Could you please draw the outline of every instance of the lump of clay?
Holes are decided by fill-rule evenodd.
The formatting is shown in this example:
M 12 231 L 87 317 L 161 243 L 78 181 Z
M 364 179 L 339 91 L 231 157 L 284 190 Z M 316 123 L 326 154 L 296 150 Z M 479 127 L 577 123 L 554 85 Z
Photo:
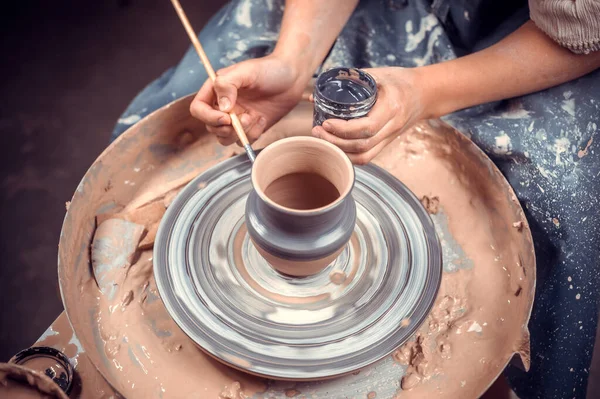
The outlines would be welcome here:
M 420 201 L 423 206 L 429 214 L 437 214 L 439 209 L 439 199 L 437 196 L 429 197 L 425 195 L 425 196 L 422 197 Z
M 107 219 L 98 226 L 93 239 L 91 251 L 92 265 L 96 281 L 101 292 L 110 300 L 114 298 L 117 288 L 114 282 L 114 274 L 118 269 L 129 266 L 136 252 L 138 245 L 142 236 L 146 230 L 144 226 L 135 223 L 120 219 Z
M 159 222 L 162 218 L 165 212 L 166 208 L 163 201 L 157 201 L 145 205 L 139 208 L 122 213 L 117 215 L 116 217 L 120 218 L 142 225 L 146 226 L 147 230 L 151 226 Z
M 108 214 L 101 214 L 96 217 L 98 225 L 102 225 L 106 220 L 113 219 L 119 219 L 134 223 L 145 227 L 146 234 L 143 236 L 138 249 L 143 250 L 150 249 L 153 247 L 160 222 L 166 210 L 166 204 L 162 201 L 155 201 L 131 210 L 122 210 L 116 213 Z
M 241 384 L 237 381 L 232 383 L 232 384 L 225 387 L 219 396 L 219 399 L 236 399 L 240 398 L 241 394 Z

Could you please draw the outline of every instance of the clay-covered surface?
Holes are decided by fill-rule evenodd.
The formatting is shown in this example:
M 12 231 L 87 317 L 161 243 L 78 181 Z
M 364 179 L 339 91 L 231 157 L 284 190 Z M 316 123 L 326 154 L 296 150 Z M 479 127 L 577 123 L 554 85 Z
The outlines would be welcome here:
M 521 353 L 525 364 L 529 363 L 527 323 L 531 309 L 535 282 L 535 260 L 528 226 L 516 197 L 500 173 L 478 148 L 460 134 L 439 122 L 423 122 L 391 143 L 375 161 L 402 181 L 420 198 L 431 213 L 444 250 L 444 274 L 434 309 L 415 337 L 392 355 L 354 374 L 323 382 L 274 383 L 227 368 L 201 352 L 173 322 L 160 301 L 152 275 L 152 251 L 146 250 L 115 274 L 116 294 L 111 301 L 101 293 L 92 274 L 90 247 L 96 226 L 96 215 L 110 212 L 129 212 L 158 200 L 167 206 L 177 190 L 203 171 L 234 154 L 238 149 L 220 147 L 189 114 L 189 96 L 158 111 L 137 124 L 106 150 L 90 169 L 75 193 L 64 222 L 59 251 L 59 277 L 63 300 L 71 323 L 88 356 L 107 380 L 126 397 L 159 397 L 238 398 L 241 392 L 251 397 L 297 397 L 335 398 L 347 395 L 359 397 L 373 393 L 379 398 L 436 396 L 446 398 L 479 396 L 494 381 L 514 353 Z M 310 106 L 303 104 L 262 139 L 264 145 L 280 136 L 309 133 L 312 119 Z

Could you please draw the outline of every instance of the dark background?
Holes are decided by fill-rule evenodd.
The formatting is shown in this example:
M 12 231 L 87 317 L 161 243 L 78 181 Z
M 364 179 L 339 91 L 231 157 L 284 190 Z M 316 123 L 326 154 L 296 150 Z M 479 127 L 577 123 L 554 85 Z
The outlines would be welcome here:
M 30 346 L 63 310 L 57 280 L 57 250 L 65 206 L 88 168 L 107 145 L 114 124 L 127 105 L 140 90 L 167 69 L 177 63 L 188 47 L 188 38 L 168 0 L 43 1 L 31 0 L 3 4 L 0 28 L 0 164 L 0 299 L 3 309 L 0 313 L 0 362 L 6 361 L 19 350 Z M 183 0 L 182 4 L 195 27 L 198 31 L 224 1 Z
M 66 205 L 87 169 L 107 145 L 114 124 L 129 102 L 143 87 L 179 61 L 188 46 L 188 39 L 168 0 L 120 0 L 86 1 L 60 0 L 54 1 L 31 0 L 4 4 L 0 19 L 0 138 L 0 260 L 0 362 L 6 361 L 16 352 L 31 345 L 63 310 L 57 280 L 57 257 L 59 236 Z M 199 30 L 225 1 L 181 0 L 194 27 Z M 600 397 L 600 379 L 596 377 L 600 370 L 600 355 L 591 370 L 589 397 Z M 507 392 L 499 384 L 498 391 Z

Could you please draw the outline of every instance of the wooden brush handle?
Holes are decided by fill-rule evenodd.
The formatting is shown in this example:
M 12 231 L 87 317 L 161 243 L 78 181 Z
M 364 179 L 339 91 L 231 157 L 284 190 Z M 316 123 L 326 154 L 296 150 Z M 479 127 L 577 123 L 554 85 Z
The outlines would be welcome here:
M 172 3 L 188 35 L 200 58 L 202 63 L 208 74 L 210 79 L 214 82 L 216 78 L 215 72 L 199 40 L 178 0 L 171 0 Z M 238 117 L 233 111 L 229 113 L 231 119 L 232 125 L 241 143 L 246 149 L 250 148 L 251 149 L 249 141 Z

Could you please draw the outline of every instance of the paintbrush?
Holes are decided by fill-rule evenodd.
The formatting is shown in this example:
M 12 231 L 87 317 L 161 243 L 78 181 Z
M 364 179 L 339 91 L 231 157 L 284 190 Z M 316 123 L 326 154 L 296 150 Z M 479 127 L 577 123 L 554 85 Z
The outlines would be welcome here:
M 202 63 L 208 74 L 210 79 L 214 82 L 216 78 L 215 72 L 204 50 L 185 13 L 180 4 L 179 0 L 171 0 L 172 3 L 189 37 L 199 56 Z M 250 144 L 239 119 L 233 111 L 229 113 L 233 127 L 251 162 L 254 162 L 256 156 Z

